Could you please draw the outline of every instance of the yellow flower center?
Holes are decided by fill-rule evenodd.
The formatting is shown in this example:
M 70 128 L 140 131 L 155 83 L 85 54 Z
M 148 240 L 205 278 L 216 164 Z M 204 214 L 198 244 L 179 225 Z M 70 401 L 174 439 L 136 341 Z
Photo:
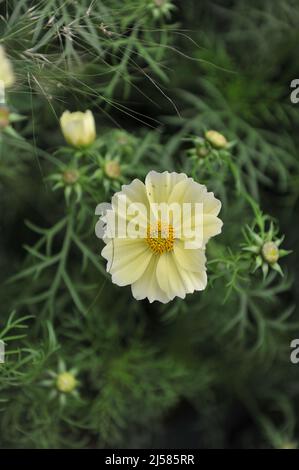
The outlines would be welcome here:
M 57 377 L 56 385 L 58 389 L 60 392 L 69 393 L 71 392 L 76 388 L 77 384 L 76 377 L 75 379 L 74 375 L 69 372 L 62 372 L 64 373 L 60 373 Z
M 147 236 L 146 241 L 152 251 L 156 254 L 160 255 L 165 252 L 169 252 L 173 250 L 174 242 L 174 230 L 172 224 L 165 224 L 159 221 L 154 225 L 147 225 Z

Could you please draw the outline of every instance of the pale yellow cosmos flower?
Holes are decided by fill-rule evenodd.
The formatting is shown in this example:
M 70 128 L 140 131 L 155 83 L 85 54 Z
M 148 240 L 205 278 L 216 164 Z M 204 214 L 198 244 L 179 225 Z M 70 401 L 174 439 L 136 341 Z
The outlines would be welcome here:
M 221 202 L 215 198 L 213 192 L 208 192 L 206 187 L 196 182 L 183 173 L 158 173 L 152 170 L 147 176 L 144 183 L 137 179 L 133 180 L 131 184 L 122 186 L 122 190 L 114 195 L 112 199 L 112 209 L 106 213 L 102 219 L 108 225 L 104 241 L 106 245 L 102 251 L 102 256 L 108 261 L 106 270 L 112 274 L 112 282 L 120 286 L 131 285 L 133 296 L 138 300 L 147 298 L 150 302 L 157 301 L 167 303 L 175 297 L 185 298 L 186 294 L 205 289 L 207 284 L 205 246 L 209 239 L 221 232 L 222 222 L 218 217 L 221 207 Z M 189 204 L 196 205 L 202 208 L 201 218 L 196 219 L 192 212 L 188 218 L 175 215 L 165 221 L 152 206 L 165 202 L 169 208 L 172 204 L 177 209 L 182 208 Z M 128 237 L 121 235 L 111 228 L 115 225 L 115 215 L 118 220 L 123 221 L 128 228 L 141 227 L 138 233 L 144 234 L 133 238 L 131 231 Z M 185 225 L 191 227 L 193 234 L 202 234 L 198 239 L 193 237 L 192 248 L 188 247 Z M 128 212 L 119 210 L 125 197 Z M 141 207 L 145 207 L 147 211 L 141 212 Z

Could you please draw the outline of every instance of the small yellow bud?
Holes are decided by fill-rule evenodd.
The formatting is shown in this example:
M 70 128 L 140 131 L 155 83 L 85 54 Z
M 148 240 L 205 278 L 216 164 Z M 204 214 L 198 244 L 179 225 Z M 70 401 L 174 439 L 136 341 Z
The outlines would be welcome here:
M 279 250 L 277 246 L 274 242 L 270 241 L 264 244 L 262 248 L 262 253 L 263 257 L 267 263 L 272 264 L 276 263 L 278 261 L 279 257 Z
M 91 111 L 87 110 L 86 112 L 72 112 L 66 111 L 61 115 L 60 121 L 61 129 L 66 141 L 71 145 L 78 148 L 87 146 L 93 143 L 96 137 L 96 131 L 94 117 Z
M 9 125 L 9 109 L 5 106 L 0 106 L 0 130 L 3 129 Z
M 214 130 L 210 130 L 205 133 L 205 137 L 208 142 L 215 148 L 217 149 L 221 149 L 226 147 L 228 143 L 226 138 L 220 133 Z
M 197 153 L 200 158 L 205 158 L 209 153 L 209 149 L 208 149 L 205 147 L 200 147 L 197 149 Z
M 63 179 L 65 183 L 66 184 L 71 185 L 76 183 L 79 177 L 79 173 L 78 170 L 74 169 L 68 169 L 70 170 L 66 170 L 63 174 Z
M 15 82 L 15 78 L 11 62 L 10 61 L 7 57 L 4 49 L 3 46 L 0 46 L 0 85 L 2 81 L 4 85 L 3 86 L 8 87 L 12 86 Z
M 113 161 L 108 161 L 105 165 L 105 172 L 108 177 L 114 179 L 118 179 L 121 174 L 121 170 L 120 166 L 118 162 L 111 160 Z
M 69 393 L 73 391 L 76 387 L 77 386 L 77 382 L 75 377 L 72 373 L 68 372 L 61 372 L 57 377 L 56 385 L 58 390 L 61 392 L 65 393 Z
M 129 141 L 128 138 L 128 137 L 125 133 L 121 132 L 122 133 L 119 133 L 116 139 L 119 144 L 123 146 L 123 145 L 127 145 Z

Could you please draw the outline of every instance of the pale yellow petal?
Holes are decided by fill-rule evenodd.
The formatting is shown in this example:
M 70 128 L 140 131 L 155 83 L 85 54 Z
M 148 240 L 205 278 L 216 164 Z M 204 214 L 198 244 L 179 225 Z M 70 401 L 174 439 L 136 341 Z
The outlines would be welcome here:
M 174 247 L 174 254 L 179 265 L 183 269 L 191 271 L 200 272 L 205 271 L 206 256 L 204 250 L 200 249 L 186 249 L 184 242 L 180 240 L 176 240 Z
M 195 291 L 200 291 L 205 289 L 207 284 L 207 277 L 205 267 L 200 271 L 196 272 L 182 269 L 180 264 L 178 262 L 174 253 L 166 253 L 161 256 L 157 266 L 157 277 L 159 285 L 166 293 L 170 300 L 177 296 L 184 299 L 187 293 L 192 293 Z
M 159 203 L 164 202 L 168 202 L 169 197 L 172 192 L 173 188 L 178 182 L 182 181 L 187 180 L 187 176 L 183 173 L 179 174 L 175 172 L 170 173 L 166 171 L 162 173 L 159 173 L 155 171 L 150 171 L 146 177 L 145 183 L 147 195 L 150 202 Z
M 207 243 L 210 238 L 215 236 L 221 233 L 223 224 L 222 220 L 214 215 L 208 214 L 209 215 L 204 214 L 203 219 L 203 233 L 204 243 Z
M 157 281 L 157 277 L 156 273 L 157 269 L 157 265 L 159 260 L 159 256 L 152 256 L 152 257 L 146 269 L 143 274 L 136 282 L 131 285 L 132 293 L 135 299 L 140 300 L 147 298 L 150 303 L 154 301 L 158 301 L 163 303 L 167 303 L 170 299 L 164 291 L 160 287 Z
M 203 202 L 206 197 L 207 191 L 206 187 L 196 182 L 191 178 L 186 178 L 186 179 L 179 181 L 173 188 L 168 200 L 169 203 L 175 202 L 184 203 L 193 203 L 197 202 L 199 203 Z
M 176 262 L 175 261 L 173 253 L 165 253 L 161 255 L 157 265 L 157 277 L 158 283 L 160 287 L 167 295 L 171 300 L 177 296 L 181 298 L 185 298 L 186 293 L 186 289 Z
M 199 272 L 190 271 L 186 270 L 181 270 L 180 273 L 186 288 L 186 292 L 188 293 L 192 293 L 195 291 L 201 291 L 205 289 L 207 285 L 207 274 L 205 270 L 203 270 Z
M 107 266 L 107 271 L 111 273 L 113 282 L 119 286 L 123 286 L 131 284 L 141 277 L 148 265 L 153 254 L 143 239 L 118 239 L 116 238 L 108 243 L 103 249 L 101 255 L 108 261 Z
M 214 194 L 211 192 L 207 192 L 207 188 L 203 185 L 196 182 L 191 178 L 187 178 L 189 179 L 181 181 L 175 185 L 171 194 L 168 201 L 170 203 L 175 202 L 179 202 L 180 204 L 187 203 L 202 203 L 204 206 L 204 213 L 209 214 L 218 215 L 221 209 L 221 201 L 215 198 Z
M 138 220 L 142 227 L 146 228 L 148 223 L 149 203 L 147 198 L 145 185 L 139 179 L 135 179 L 128 185 L 123 185 L 122 190 L 118 192 L 113 196 L 112 201 L 112 206 L 118 218 L 123 221 L 127 221 L 131 220 L 134 216 L 133 212 L 136 211 L 136 214 L 139 214 Z M 139 211 L 139 204 L 142 204 L 145 210 L 144 213 Z M 131 214 L 128 214 L 128 209 L 131 205 Z
M 217 216 L 219 214 L 222 205 L 220 200 L 216 199 L 213 192 L 207 192 L 204 201 L 204 212 L 205 214 L 209 214 Z
M 121 191 L 115 194 L 113 198 L 118 195 L 123 194 L 125 195 L 129 203 L 132 203 L 137 202 L 142 203 L 146 206 L 149 207 L 149 205 L 147 197 L 145 184 L 138 179 L 134 179 L 129 185 L 123 185 Z

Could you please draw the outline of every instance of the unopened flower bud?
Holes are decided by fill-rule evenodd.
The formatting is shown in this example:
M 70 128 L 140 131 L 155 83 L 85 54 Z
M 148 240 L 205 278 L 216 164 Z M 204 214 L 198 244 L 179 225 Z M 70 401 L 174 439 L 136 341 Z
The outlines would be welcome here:
M 128 138 L 126 134 L 124 133 L 120 133 L 117 137 L 117 141 L 120 145 L 124 146 L 122 145 L 127 145 L 128 143 Z
M 121 169 L 119 163 L 116 161 L 110 160 L 112 161 L 108 161 L 105 165 L 105 172 L 108 177 L 114 179 L 118 179 L 121 174 Z
M 61 372 L 57 377 L 56 385 L 58 390 L 61 392 L 65 393 L 69 393 L 73 391 L 76 387 L 77 386 L 77 382 L 75 377 L 72 373 L 68 372 Z
M 279 258 L 279 250 L 277 246 L 274 242 L 270 241 L 264 244 L 262 248 L 262 253 L 264 260 L 270 264 L 273 264 L 277 262 Z
M 214 130 L 210 130 L 205 133 L 205 137 L 208 142 L 215 148 L 218 149 L 222 149 L 226 147 L 228 143 L 226 138 L 220 133 Z
M 62 115 L 60 119 L 60 123 L 62 131 L 66 141 L 71 145 L 78 148 L 87 146 L 93 143 L 96 137 L 96 131 L 94 117 L 91 111 L 87 110 L 86 112 L 73 112 L 65 111 Z
M 197 149 L 197 155 L 201 158 L 205 158 L 209 153 L 209 149 L 208 149 L 205 147 L 202 146 Z
M 0 46 L 0 83 L 1 85 L 1 81 L 5 87 L 9 87 L 14 84 L 15 80 L 15 78 L 11 62 L 10 61 L 6 55 L 5 51 L 3 47 L 4 46 Z
M 79 173 L 78 170 L 74 169 L 67 169 L 69 170 L 65 170 L 63 174 L 63 180 L 65 184 L 71 185 L 76 183 L 79 177 Z
M 9 125 L 9 109 L 5 106 L 1 106 L 0 109 L 0 130 L 3 129 Z

